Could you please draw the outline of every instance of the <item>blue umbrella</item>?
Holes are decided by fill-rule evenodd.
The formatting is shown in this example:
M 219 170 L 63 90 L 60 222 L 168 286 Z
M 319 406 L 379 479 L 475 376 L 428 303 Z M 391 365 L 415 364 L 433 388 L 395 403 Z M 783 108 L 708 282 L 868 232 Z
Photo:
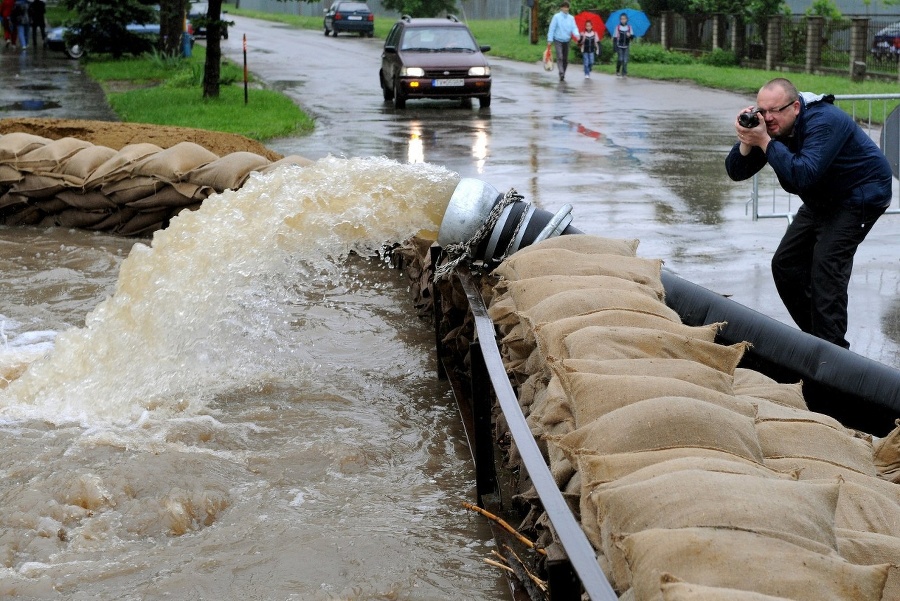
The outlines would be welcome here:
M 645 35 L 650 26 L 650 21 L 646 14 L 641 10 L 625 8 L 617 10 L 611 13 L 605 23 L 607 30 L 611 36 L 615 37 L 615 28 L 619 25 L 620 15 L 625 14 L 628 16 L 628 23 L 632 28 L 633 32 L 636 37 L 641 37 Z

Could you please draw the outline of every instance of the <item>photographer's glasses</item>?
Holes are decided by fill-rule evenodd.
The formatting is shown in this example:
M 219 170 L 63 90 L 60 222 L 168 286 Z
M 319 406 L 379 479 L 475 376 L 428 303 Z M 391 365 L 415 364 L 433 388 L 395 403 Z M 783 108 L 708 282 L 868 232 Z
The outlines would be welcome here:
M 769 114 L 773 116 L 781 112 L 792 105 L 797 101 L 795 100 L 779 108 L 771 109 L 757 109 L 758 114 L 765 118 Z

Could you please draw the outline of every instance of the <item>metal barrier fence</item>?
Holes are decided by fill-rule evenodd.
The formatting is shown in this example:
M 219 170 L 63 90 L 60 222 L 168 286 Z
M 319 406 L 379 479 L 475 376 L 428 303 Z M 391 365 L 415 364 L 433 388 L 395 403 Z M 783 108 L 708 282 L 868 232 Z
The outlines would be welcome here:
M 889 114 L 900 104 L 900 93 L 896 94 L 835 95 L 835 103 L 843 108 L 877 141 L 883 138 L 897 140 L 900 135 L 900 119 L 893 122 L 899 131 L 894 136 L 882 136 L 882 126 L 888 119 Z M 790 221 L 796 211 L 793 207 L 795 196 L 784 191 L 780 186 L 773 170 L 768 165 L 753 177 L 750 197 L 746 204 L 746 211 L 750 212 L 754 221 L 766 218 L 782 218 Z M 760 213 L 760 202 L 763 195 L 767 198 L 771 197 L 771 213 Z M 900 208 L 889 208 L 885 214 L 900 214 Z M 885 154 L 889 154 L 889 149 L 882 147 Z M 900 153 L 900 148 L 892 150 Z

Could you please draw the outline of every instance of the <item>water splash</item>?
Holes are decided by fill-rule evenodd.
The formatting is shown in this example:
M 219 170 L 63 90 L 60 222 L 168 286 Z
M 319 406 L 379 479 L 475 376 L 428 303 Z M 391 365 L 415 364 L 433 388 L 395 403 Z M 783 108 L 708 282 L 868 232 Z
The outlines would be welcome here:
M 429 164 L 405 165 L 383 158 L 325 158 L 307 167 L 286 166 L 265 175 L 254 174 L 241 189 L 211 196 L 198 211 L 181 213 L 166 230 L 156 232 L 150 245 L 135 244 L 120 270 L 115 292 L 86 316 L 85 327 L 60 332 L 50 353 L 33 363 L 0 394 L 0 417 L 45 419 L 54 423 L 134 423 L 149 411 L 160 417 L 196 414 L 217 391 L 248 384 L 279 371 L 315 362 L 282 333 L 288 318 L 284 308 L 300 294 L 322 297 L 321 287 L 334 286 L 346 275 L 341 263 L 352 252 L 371 257 L 386 243 L 400 241 L 423 231 L 435 232 L 459 177 L 455 173 Z

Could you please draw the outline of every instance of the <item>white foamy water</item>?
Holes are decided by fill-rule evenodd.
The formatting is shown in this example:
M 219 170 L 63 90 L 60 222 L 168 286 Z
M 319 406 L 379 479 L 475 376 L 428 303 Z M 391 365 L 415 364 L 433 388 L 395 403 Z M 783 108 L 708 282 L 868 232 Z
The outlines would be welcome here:
M 435 378 L 432 328 L 415 316 L 403 275 L 371 255 L 422 230 L 436 231 L 458 175 L 431 165 L 408 166 L 384 159 L 326 159 L 306 168 L 287 168 L 250 179 L 241 190 L 213 196 L 197 212 L 184 212 L 147 245 L 79 232 L 0 229 L 0 276 L 13 283 L 0 306 L 0 425 L 0 595 L 29 599 L 448 599 L 503 598 L 506 588 L 496 572 L 481 561 L 491 551 L 485 526 L 459 506 L 472 498 L 473 474 L 448 386 Z

